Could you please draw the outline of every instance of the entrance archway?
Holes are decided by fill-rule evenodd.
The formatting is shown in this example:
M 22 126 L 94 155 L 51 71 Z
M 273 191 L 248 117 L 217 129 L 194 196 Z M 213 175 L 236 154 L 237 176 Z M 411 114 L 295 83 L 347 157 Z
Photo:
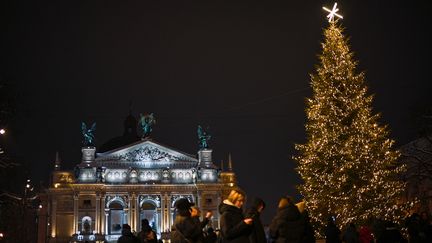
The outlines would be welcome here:
M 108 224 L 108 233 L 111 235 L 121 235 L 122 225 L 127 223 L 127 214 L 125 213 L 123 205 L 119 202 L 115 201 L 109 205 L 109 211 L 110 211 L 109 215 Z
M 141 220 L 146 219 L 148 220 L 151 227 L 157 232 L 159 232 L 159 225 L 157 212 L 157 208 L 155 204 L 153 202 L 149 201 L 144 201 L 141 206 L 140 209 L 140 220 L 139 224 L 140 224 L 139 228 L 141 229 Z

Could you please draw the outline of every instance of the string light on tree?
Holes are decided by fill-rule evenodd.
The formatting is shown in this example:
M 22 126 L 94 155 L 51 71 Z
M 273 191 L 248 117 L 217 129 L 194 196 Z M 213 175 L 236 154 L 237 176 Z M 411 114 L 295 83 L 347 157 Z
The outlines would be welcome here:
M 335 217 L 339 225 L 345 226 L 349 221 L 359 225 L 366 223 L 368 219 L 375 217 L 387 220 L 401 221 L 411 204 L 398 204 L 405 188 L 405 183 L 399 180 L 399 175 L 405 171 L 406 167 L 397 163 L 400 153 L 393 148 L 394 141 L 386 137 L 389 133 L 387 127 L 379 124 L 380 115 L 372 112 L 373 97 L 368 94 L 365 82 L 365 73 L 356 71 L 357 65 L 354 56 L 350 49 L 342 28 L 333 18 L 343 18 L 338 13 L 337 3 L 332 10 L 324 9 L 331 14 L 327 16 L 330 24 L 324 31 L 324 41 L 322 45 L 322 52 L 319 57 L 320 62 L 315 71 L 311 76 L 312 97 L 307 100 L 306 109 L 307 121 L 305 125 L 307 137 L 306 143 L 295 145 L 299 154 L 293 158 L 298 162 L 297 170 L 304 182 L 299 189 L 304 198 L 313 223 L 322 230 L 331 216 Z
M 322 8 L 326 11 L 330 13 L 327 16 L 329 23 L 334 22 L 334 16 L 339 17 L 337 18 L 343 19 L 343 16 L 342 16 L 337 13 L 340 10 L 337 7 L 337 3 L 335 2 L 333 7 L 332 10 L 329 9 L 325 7 Z

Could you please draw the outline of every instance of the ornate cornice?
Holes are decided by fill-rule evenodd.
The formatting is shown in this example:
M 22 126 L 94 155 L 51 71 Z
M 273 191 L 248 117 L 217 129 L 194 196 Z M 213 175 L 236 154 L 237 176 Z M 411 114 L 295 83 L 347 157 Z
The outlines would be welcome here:
M 165 151 L 163 151 L 156 147 L 151 145 L 145 145 L 147 146 L 140 147 L 131 151 L 121 154 L 116 154 L 102 158 L 99 158 L 98 161 L 117 161 L 140 162 L 161 162 L 178 161 L 182 161 L 197 162 L 185 156 L 181 156 L 180 154 L 176 155 Z

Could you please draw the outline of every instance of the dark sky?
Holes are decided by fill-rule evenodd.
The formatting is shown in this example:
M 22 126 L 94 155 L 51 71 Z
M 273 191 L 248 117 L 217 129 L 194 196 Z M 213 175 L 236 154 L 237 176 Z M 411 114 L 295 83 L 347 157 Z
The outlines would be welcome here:
M 123 134 L 123 121 L 128 114 L 131 102 L 133 114 L 154 112 L 157 120 L 152 137 L 157 141 L 191 154 L 197 154 L 196 128 L 198 124 L 210 127 L 214 160 L 218 163 L 232 154 L 234 168 L 241 186 L 250 197 L 259 196 L 268 202 L 267 221 L 273 214 L 279 196 L 289 194 L 300 198 L 294 187 L 300 180 L 294 171 L 294 144 L 304 142 L 305 98 L 310 96 L 309 75 L 317 64 L 323 28 L 327 26 L 323 5 L 332 7 L 333 2 L 323 1 L 197 1 L 55 1 L 51 2 L 4 0 L 0 3 L 1 51 L 0 79 L 12 84 L 16 100 L 16 116 L 9 122 L 6 142 L 18 160 L 29 168 L 32 178 L 47 181 L 57 150 L 63 159 L 63 168 L 71 168 L 80 161 L 81 134 L 80 122 L 97 122 L 96 144 L 101 145 L 109 139 Z M 360 69 L 365 71 L 370 92 L 375 94 L 374 110 L 382 114 L 381 122 L 388 125 L 392 136 L 399 146 L 416 138 L 418 129 L 412 123 L 418 111 L 432 104 L 430 70 L 431 42 L 431 8 L 424 3 L 393 1 L 339 1 L 340 12 L 344 17 L 343 24 Z

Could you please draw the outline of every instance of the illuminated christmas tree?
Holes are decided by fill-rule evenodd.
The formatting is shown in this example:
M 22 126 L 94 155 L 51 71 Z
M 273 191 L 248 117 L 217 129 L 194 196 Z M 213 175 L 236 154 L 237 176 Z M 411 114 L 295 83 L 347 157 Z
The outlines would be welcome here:
M 315 73 L 311 76 L 312 98 L 307 100 L 307 121 L 306 125 L 307 143 L 295 146 L 299 153 L 295 158 L 298 163 L 298 171 L 304 182 L 299 188 L 305 199 L 312 221 L 319 227 L 324 226 L 330 216 L 335 216 L 339 225 L 345 226 L 348 222 L 363 223 L 369 218 L 374 217 L 396 221 L 404 217 L 407 204 L 403 206 L 398 204 L 401 194 L 406 186 L 399 178 L 400 173 L 404 172 L 405 167 L 396 163 L 400 153 L 392 149 L 394 141 L 388 138 L 388 129 L 378 123 L 379 115 L 372 112 L 372 96 L 367 94 L 364 72 L 356 72 L 356 62 L 343 34 L 343 30 L 337 22 L 333 20 L 334 15 L 338 16 L 334 11 L 333 16 L 328 15 L 330 24 L 324 31 L 324 43 L 322 43 L 322 53 L 319 58 L 320 62 Z

